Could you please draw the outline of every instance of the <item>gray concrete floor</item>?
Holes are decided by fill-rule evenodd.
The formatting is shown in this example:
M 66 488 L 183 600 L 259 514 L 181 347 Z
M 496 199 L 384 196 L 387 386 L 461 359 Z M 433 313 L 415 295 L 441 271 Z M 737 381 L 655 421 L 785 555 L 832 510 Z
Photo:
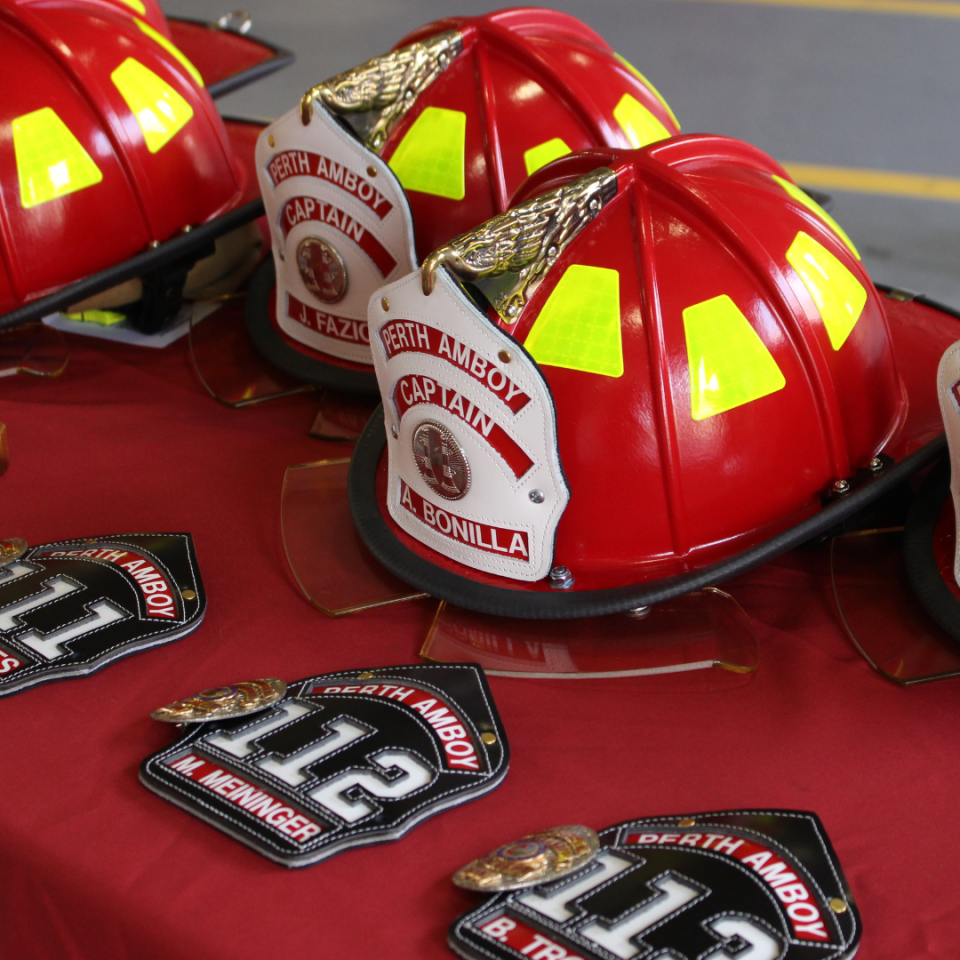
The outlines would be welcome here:
M 705 131 L 740 137 L 767 151 L 782 162 L 871 169 L 960 178 L 960 56 L 960 19 L 690 0 L 570 0 L 553 4 L 587 22 L 649 78 L 671 104 L 685 132 Z M 245 0 L 257 36 L 293 50 L 299 59 L 293 67 L 219 101 L 222 113 L 273 118 L 294 106 L 306 87 L 385 51 L 411 29 L 442 16 L 489 11 L 505 4 L 456 0 L 347 0 Z M 874 280 L 914 290 L 960 308 L 960 203 L 834 191 L 833 213 L 858 245 Z M 212 21 L 226 11 L 224 0 L 163 0 L 167 13 Z

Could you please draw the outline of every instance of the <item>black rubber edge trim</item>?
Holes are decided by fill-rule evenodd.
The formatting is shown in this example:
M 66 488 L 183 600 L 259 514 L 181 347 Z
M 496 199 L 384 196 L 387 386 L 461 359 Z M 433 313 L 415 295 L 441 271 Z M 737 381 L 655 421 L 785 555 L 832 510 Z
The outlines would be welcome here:
M 118 264 L 64 287 L 52 294 L 29 303 L 0 317 L 0 330 L 8 329 L 39 319 L 128 280 L 156 270 L 183 258 L 219 237 L 263 215 L 264 207 L 262 199 L 256 199 L 209 222 L 193 228 L 189 233 L 183 233 Z
M 370 396 L 379 396 L 379 387 L 375 373 L 352 370 L 309 357 L 290 346 L 280 337 L 269 318 L 269 302 L 274 290 L 276 278 L 273 256 L 269 255 L 258 267 L 249 285 L 245 303 L 245 319 L 248 335 L 261 355 L 280 370 L 301 381 L 335 390 Z
M 886 284 L 874 283 L 875 288 L 884 294 L 888 295 L 894 292 L 909 293 L 909 300 L 900 302 L 916 302 L 932 308 L 958 319 L 960 319 L 960 310 L 944 304 L 920 294 L 916 294 L 911 291 L 906 291 Z
M 960 641 L 960 601 L 946 584 L 935 560 L 933 548 L 934 533 L 944 502 L 950 495 L 951 468 L 949 458 L 944 458 L 925 479 L 909 506 L 903 537 L 903 554 L 907 576 L 916 596 L 929 614 L 953 639 Z
M 257 37 L 244 34 L 236 34 L 272 52 L 272 57 L 255 65 L 207 86 L 206 89 L 212 98 L 216 99 L 280 70 L 295 62 L 296 56 L 292 51 L 276 46 Z M 223 32 L 228 32 L 216 24 L 188 17 L 171 17 L 167 19 L 194 24 Z
M 404 581 L 433 596 L 465 608 L 493 615 L 533 619 L 562 619 L 613 614 L 664 601 L 735 577 L 831 529 L 907 479 L 910 475 L 940 455 L 947 446 L 942 434 L 849 494 L 830 503 L 818 513 L 754 547 L 690 573 L 624 587 L 587 591 L 528 592 L 479 583 L 430 563 L 402 544 L 390 530 L 380 511 L 376 496 L 376 470 L 386 442 L 382 405 L 372 415 L 358 441 L 349 467 L 348 496 L 354 523 L 364 543 L 379 562 Z

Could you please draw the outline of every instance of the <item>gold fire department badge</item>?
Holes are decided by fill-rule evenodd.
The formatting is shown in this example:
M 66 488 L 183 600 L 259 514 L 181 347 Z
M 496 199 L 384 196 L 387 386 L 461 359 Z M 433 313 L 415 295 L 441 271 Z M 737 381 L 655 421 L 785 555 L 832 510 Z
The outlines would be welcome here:
M 28 548 L 28 542 L 21 538 L 11 538 L 7 539 L 0 539 L 0 567 L 5 566 L 22 556 Z
M 275 678 L 267 678 L 203 691 L 193 696 L 154 710 L 150 715 L 155 720 L 176 723 L 195 723 L 226 719 L 251 714 L 265 709 L 285 695 L 287 687 L 285 681 Z
M 495 892 L 522 889 L 557 879 L 593 860 L 599 848 L 598 835 L 591 829 L 581 825 L 570 825 L 532 834 L 498 848 L 487 856 L 473 861 L 453 875 L 453 882 L 461 887 L 482 892 Z

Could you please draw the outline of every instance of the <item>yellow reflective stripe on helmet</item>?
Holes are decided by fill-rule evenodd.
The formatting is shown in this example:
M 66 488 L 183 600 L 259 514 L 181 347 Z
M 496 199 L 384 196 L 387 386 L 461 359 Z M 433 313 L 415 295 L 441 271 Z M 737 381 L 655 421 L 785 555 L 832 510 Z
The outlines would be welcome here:
M 528 150 L 523 153 L 526 170 L 528 176 L 547 164 L 556 159 L 571 153 L 570 147 L 560 138 L 554 138 Z
M 189 103 L 158 76 L 133 58 L 127 58 L 111 75 L 111 79 L 138 121 L 148 149 L 152 153 L 159 151 L 193 116 L 193 110 Z
M 614 51 L 615 58 L 640 80 L 658 100 L 665 109 L 679 131 L 680 125 L 672 109 L 666 100 L 644 75 L 622 56 Z
M 141 20 L 134 18 L 134 22 L 145 34 L 156 42 L 182 65 L 201 88 L 205 86 L 202 76 L 195 66 L 188 59 L 170 40 Z
M 146 6 L 139 0 L 120 0 L 120 1 L 134 10 L 143 17 L 146 13 Z
M 636 149 L 669 137 L 670 133 L 664 126 L 647 108 L 642 105 L 630 94 L 624 94 L 614 110 L 613 115 L 633 147 Z
M 843 229 L 830 215 L 827 211 L 823 208 L 798 186 L 790 181 L 775 175 L 771 175 L 773 180 L 777 183 L 795 200 L 803 205 L 831 227 L 859 261 L 861 259 L 859 253 L 850 239 Z
M 103 178 L 101 171 L 85 149 L 51 107 L 45 107 L 14 119 L 12 123 L 13 140 L 19 183 L 21 206 L 30 208 L 99 183 Z
M 113 311 L 101 310 L 87 310 L 76 313 L 67 313 L 63 315 L 70 319 L 76 321 L 90 322 L 105 326 L 111 326 L 126 320 L 126 314 Z
M 618 270 L 574 264 L 568 267 L 542 309 L 523 345 L 538 363 L 617 378 L 623 375 Z
M 786 255 L 788 261 L 797 273 L 813 299 L 821 316 L 833 349 L 838 351 L 852 331 L 862 313 L 868 295 L 863 286 L 841 261 L 810 236 L 801 231 L 797 235 Z
M 430 106 L 424 109 L 407 132 L 388 163 L 405 189 L 462 201 L 465 195 L 465 146 L 466 116 L 465 112 Z
M 689 366 L 692 419 L 699 421 L 743 405 L 783 389 L 786 381 L 776 362 L 748 320 L 729 296 L 721 295 L 683 309 L 683 318 Z

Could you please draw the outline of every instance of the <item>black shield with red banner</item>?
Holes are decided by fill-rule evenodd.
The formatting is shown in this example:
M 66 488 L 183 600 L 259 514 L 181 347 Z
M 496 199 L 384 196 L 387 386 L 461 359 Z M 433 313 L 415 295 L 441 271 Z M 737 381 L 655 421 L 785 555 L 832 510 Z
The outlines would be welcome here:
M 90 674 L 114 660 L 146 648 L 176 640 L 197 628 L 205 613 L 206 599 L 189 533 L 121 535 L 63 541 L 35 546 L 0 568 L 0 696 L 15 693 L 42 682 Z
M 507 741 L 482 670 L 474 664 L 436 664 L 376 668 L 319 675 L 289 685 L 285 697 L 257 715 L 195 725 L 171 746 L 150 756 L 141 766 L 141 780 L 148 788 L 277 862 L 290 867 L 307 866 L 348 848 L 396 839 L 425 818 L 495 789 L 506 775 L 509 757 Z
M 850 891 L 819 817 L 809 812 L 747 810 L 632 820 L 602 831 L 600 852 L 591 863 L 555 882 L 494 896 L 452 924 L 448 941 L 455 953 L 471 960 L 642 960 L 665 957 L 674 960 L 836 960 L 852 957 L 860 942 L 860 920 Z

